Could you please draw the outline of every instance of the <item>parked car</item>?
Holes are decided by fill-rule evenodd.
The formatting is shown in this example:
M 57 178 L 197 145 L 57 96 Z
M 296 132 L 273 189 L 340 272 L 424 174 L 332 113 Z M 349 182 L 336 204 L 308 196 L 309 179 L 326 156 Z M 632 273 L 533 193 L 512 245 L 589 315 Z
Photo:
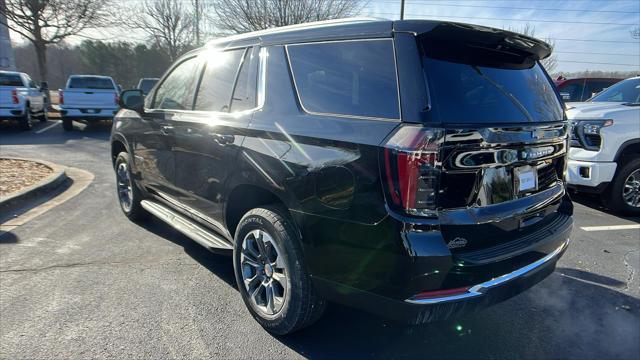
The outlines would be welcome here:
M 458 316 L 509 298 L 547 277 L 566 248 L 572 227 L 572 204 L 565 192 L 563 175 L 566 164 L 568 124 L 550 78 L 537 60 L 551 54 L 550 45 L 533 38 L 498 29 L 440 21 L 341 20 L 280 28 L 220 39 L 180 57 L 146 98 L 141 90 L 124 90 L 111 135 L 111 153 L 116 175 L 119 201 L 125 216 L 138 221 L 151 213 L 209 249 L 231 252 L 239 291 L 252 316 L 271 333 L 286 334 L 308 326 L 320 317 L 328 301 L 334 301 L 414 324 Z
M 606 206 L 614 210 L 638 214 L 640 210 L 640 77 L 634 77 L 615 84 L 587 102 L 581 103 L 568 103 L 567 115 L 572 121 L 572 138 L 569 156 L 568 181 L 571 186 L 581 191 L 601 194 Z
M 141 78 L 138 83 L 138 84 L 135 89 L 139 89 L 143 91 L 144 95 L 147 95 L 150 91 L 156 84 L 159 80 L 159 78 Z
M 39 88 L 27 73 L 8 71 L 0 71 L 0 120 L 14 121 L 19 123 L 21 129 L 29 131 L 32 127 L 32 119 L 36 118 L 43 122 L 47 120 L 47 97 L 48 85 L 44 81 Z
M 107 76 L 89 75 L 71 75 L 67 81 L 65 89 L 59 91 L 59 106 L 64 130 L 69 131 L 73 129 L 73 121 L 78 121 L 91 122 L 103 120 L 112 120 L 114 116 L 118 111 L 119 95 L 118 87 L 112 78 Z
M 555 82 L 557 88 L 564 102 L 579 102 L 587 100 L 604 89 L 620 81 L 622 79 L 610 78 L 579 78 L 567 79 L 560 76 Z

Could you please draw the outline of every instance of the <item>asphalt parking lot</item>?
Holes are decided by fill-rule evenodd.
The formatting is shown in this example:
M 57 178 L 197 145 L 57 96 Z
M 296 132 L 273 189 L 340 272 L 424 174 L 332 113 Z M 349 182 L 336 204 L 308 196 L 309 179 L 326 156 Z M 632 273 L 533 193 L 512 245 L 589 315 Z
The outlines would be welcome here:
M 332 305 L 323 319 L 313 327 L 291 336 L 277 338 L 264 331 L 251 317 L 237 292 L 230 258 L 212 254 L 157 220 L 140 225 L 129 222 L 121 213 L 116 200 L 114 176 L 109 157 L 109 125 L 77 128 L 75 132 L 64 132 L 59 120 L 37 124 L 33 131 L 26 133 L 0 123 L 0 156 L 16 156 L 42 159 L 88 171 L 95 175 L 93 182 L 79 195 L 10 232 L 0 235 L 0 359 L 65 358 L 337 358 L 515 358 L 640 359 L 640 229 L 604 229 L 600 226 L 640 224 L 640 218 L 623 218 L 602 209 L 593 198 L 581 195 L 575 197 L 575 225 L 572 242 L 554 274 L 529 291 L 469 318 L 415 327 L 406 327 L 342 306 Z

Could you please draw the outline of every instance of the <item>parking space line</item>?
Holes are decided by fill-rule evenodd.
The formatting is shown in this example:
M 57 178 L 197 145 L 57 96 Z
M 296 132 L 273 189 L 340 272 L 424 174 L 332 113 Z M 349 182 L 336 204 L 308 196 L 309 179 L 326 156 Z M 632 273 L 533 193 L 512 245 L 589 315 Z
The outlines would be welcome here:
M 620 230 L 640 229 L 640 224 L 632 224 L 628 225 L 621 225 L 601 226 L 597 226 L 581 227 L 582 230 L 590 232 L 591 231 L 599 231 Z
M 60 124 L 60 121 L 54 121 L 56 122 L 52 124 L 45 127 L 45 128 L 35 131 L 36 134 L 39 134 L 48 130 Z

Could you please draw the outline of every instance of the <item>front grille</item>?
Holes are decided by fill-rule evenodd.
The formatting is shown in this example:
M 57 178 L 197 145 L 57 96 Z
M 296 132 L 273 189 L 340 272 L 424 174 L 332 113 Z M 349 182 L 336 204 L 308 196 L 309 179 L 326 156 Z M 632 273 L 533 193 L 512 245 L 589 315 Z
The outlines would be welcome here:
M 551 186 L 557 182 L 558 178 L 555 166 L 551 164 L 538 169 L 538 189 L 543 190 Z

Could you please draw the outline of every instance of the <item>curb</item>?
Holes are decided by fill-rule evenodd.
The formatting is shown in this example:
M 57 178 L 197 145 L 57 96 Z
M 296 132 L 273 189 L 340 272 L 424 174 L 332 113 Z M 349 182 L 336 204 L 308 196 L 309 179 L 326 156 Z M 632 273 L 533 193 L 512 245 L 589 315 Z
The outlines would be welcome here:
M 53 173 L 43 180 L 35 184 L 25 188 L 7 196 L 0 197 L 0 211 L 5 213 L 17 209 L 28 201 L 55 190 L 67 180 L 68 178 L 65 171 L 65 167 L 47 161 L 36 159 L 12 157 L 0 157 L 3 159 L 20 160 L 31 161 L 50 167 L 53 171 Z

